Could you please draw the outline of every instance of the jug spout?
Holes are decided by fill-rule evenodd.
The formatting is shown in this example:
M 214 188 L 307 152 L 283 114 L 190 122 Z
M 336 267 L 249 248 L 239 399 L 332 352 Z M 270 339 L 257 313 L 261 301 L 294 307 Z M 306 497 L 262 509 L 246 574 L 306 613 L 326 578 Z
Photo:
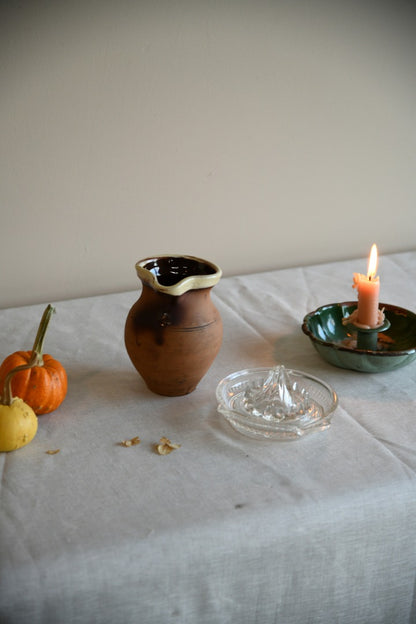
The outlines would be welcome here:
M 142 260 L 136 263 L 136 271 L 138 276 L 142 282 L 147 284 L 158 291 L 173 295 L 178 296 L 192 289 L 198 289 L 212 287 L 219 281 L 222 275 L 221 269 L 214 263 L 194 256 L 184 255 L 162 255 L 155 257 L 150 257 Z

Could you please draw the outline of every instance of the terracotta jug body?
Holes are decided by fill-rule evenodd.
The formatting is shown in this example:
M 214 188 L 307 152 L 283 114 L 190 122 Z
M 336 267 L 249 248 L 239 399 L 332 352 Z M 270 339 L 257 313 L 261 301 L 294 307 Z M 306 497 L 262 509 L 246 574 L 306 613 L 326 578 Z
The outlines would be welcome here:
M 136 265 L 137 274 L 142 283 L 141 295 L 129 312 L 125 326 L 125 344 L 130 359 L 150 390 L 158 394 L 169 396 L 178 396 L 188 394 L 194 390 L 213 362 L 221 346 L 223 330 L 221 317 L 211 298 L 211 289 L 219 280 L 222 274 L 221 269 L 213 263 L 193 256 L 184 256 L 164 255 L 139 261 Z

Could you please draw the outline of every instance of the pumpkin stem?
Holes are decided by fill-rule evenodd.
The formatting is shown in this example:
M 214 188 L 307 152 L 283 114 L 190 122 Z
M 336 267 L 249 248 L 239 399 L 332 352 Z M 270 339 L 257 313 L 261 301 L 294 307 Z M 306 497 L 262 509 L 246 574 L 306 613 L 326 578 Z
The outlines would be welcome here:
M 43 366 L 43 345 L 46 333 L 50 320 L 52 316 L 55 312 L 55 308 L 50 304 L 46 308 L 40 322 L 35 340 L 32 348 L 31 357 L 28 363 L 28 367 L 39 366 Z

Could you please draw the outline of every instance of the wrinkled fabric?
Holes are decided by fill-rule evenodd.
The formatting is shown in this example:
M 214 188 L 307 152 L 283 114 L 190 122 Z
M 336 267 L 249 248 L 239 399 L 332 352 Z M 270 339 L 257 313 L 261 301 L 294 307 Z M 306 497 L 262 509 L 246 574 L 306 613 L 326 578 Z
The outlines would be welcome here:
M 223 278 L 211 293 L 224 321 L 224 341 L 215 362 L 193 393 L 184 397 L 162 397 L 151 393 L 131 364 L 124 347 L 124 321 L 140 291 L 51 303 L 57 307 L 45 341 L 45 351 L 63 363 L 68 373 L 69 387 L 65 401 L 55 412 L 39 417 L 39 432 L 29 445 L 12 453 L 0 453 L 0 621 L 14 624 L 155 623 L 207 624 L 398 623 L 415 623 L 416 533 L 416 361 L 395 371 L 372 375 L 336 368 L 322 360 L 300 328 L 305 314 L 324 304 L 356 299 L 351 287 L 353 272 L 366 272 L 365 259 Z M 279 364 L 315 375 L 332 385 L 340 400 L 329 429 L 288 443 L 254 440 L 236 433 L 217 411 L 215 387 L 222 378 L 235 370 Z M 416 311 L 416 251 L 380 257 L 381 301 Z M 30 349 L 44 306 L 37 305 L 0 311 L 1 358 L 18 349 Z M 163 435 L 182 446 L 165 457 L 156 454 L 153 447 Z M 140 444 L 125 448 L 119 442 L 139 436 Z

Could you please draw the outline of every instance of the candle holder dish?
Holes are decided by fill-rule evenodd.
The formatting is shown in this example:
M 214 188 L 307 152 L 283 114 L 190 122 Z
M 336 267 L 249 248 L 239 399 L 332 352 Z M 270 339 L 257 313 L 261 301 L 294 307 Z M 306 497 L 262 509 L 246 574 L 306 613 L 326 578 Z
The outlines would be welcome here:
M 295 370 L 286 370 L 283 365 L 271 369 L 267 368 L 246 369 L 230 374 L 219 383 L 216 390 L 216 397 L 218 401 L 218 410 L 235 430 L 244 435 L 255 438 L 287 441 L 297 439 L 311 432 L 326 430 L 330 425 L 331 416 L 338 404 L 338 399 L 334 390 L 327 384 L 314 376 Z
M 302 327 L 303 332 L 309 337 L 313 345 L 324 360 L 335 366 L 356 371 L 376 373 L 394 370 L 410 363 L 416 358 L 416 314 L 403 308 L 397 306 L 381 303 L 379 308 L 384 309 L 385 323 L 380 327 L 373 330 L 360 329 L 349 323 L 345 324 L 343 320 L 351 314 L 357 306 L 357 302 L 345 302 L 329 304 L 318 308 L 304 317 Z

